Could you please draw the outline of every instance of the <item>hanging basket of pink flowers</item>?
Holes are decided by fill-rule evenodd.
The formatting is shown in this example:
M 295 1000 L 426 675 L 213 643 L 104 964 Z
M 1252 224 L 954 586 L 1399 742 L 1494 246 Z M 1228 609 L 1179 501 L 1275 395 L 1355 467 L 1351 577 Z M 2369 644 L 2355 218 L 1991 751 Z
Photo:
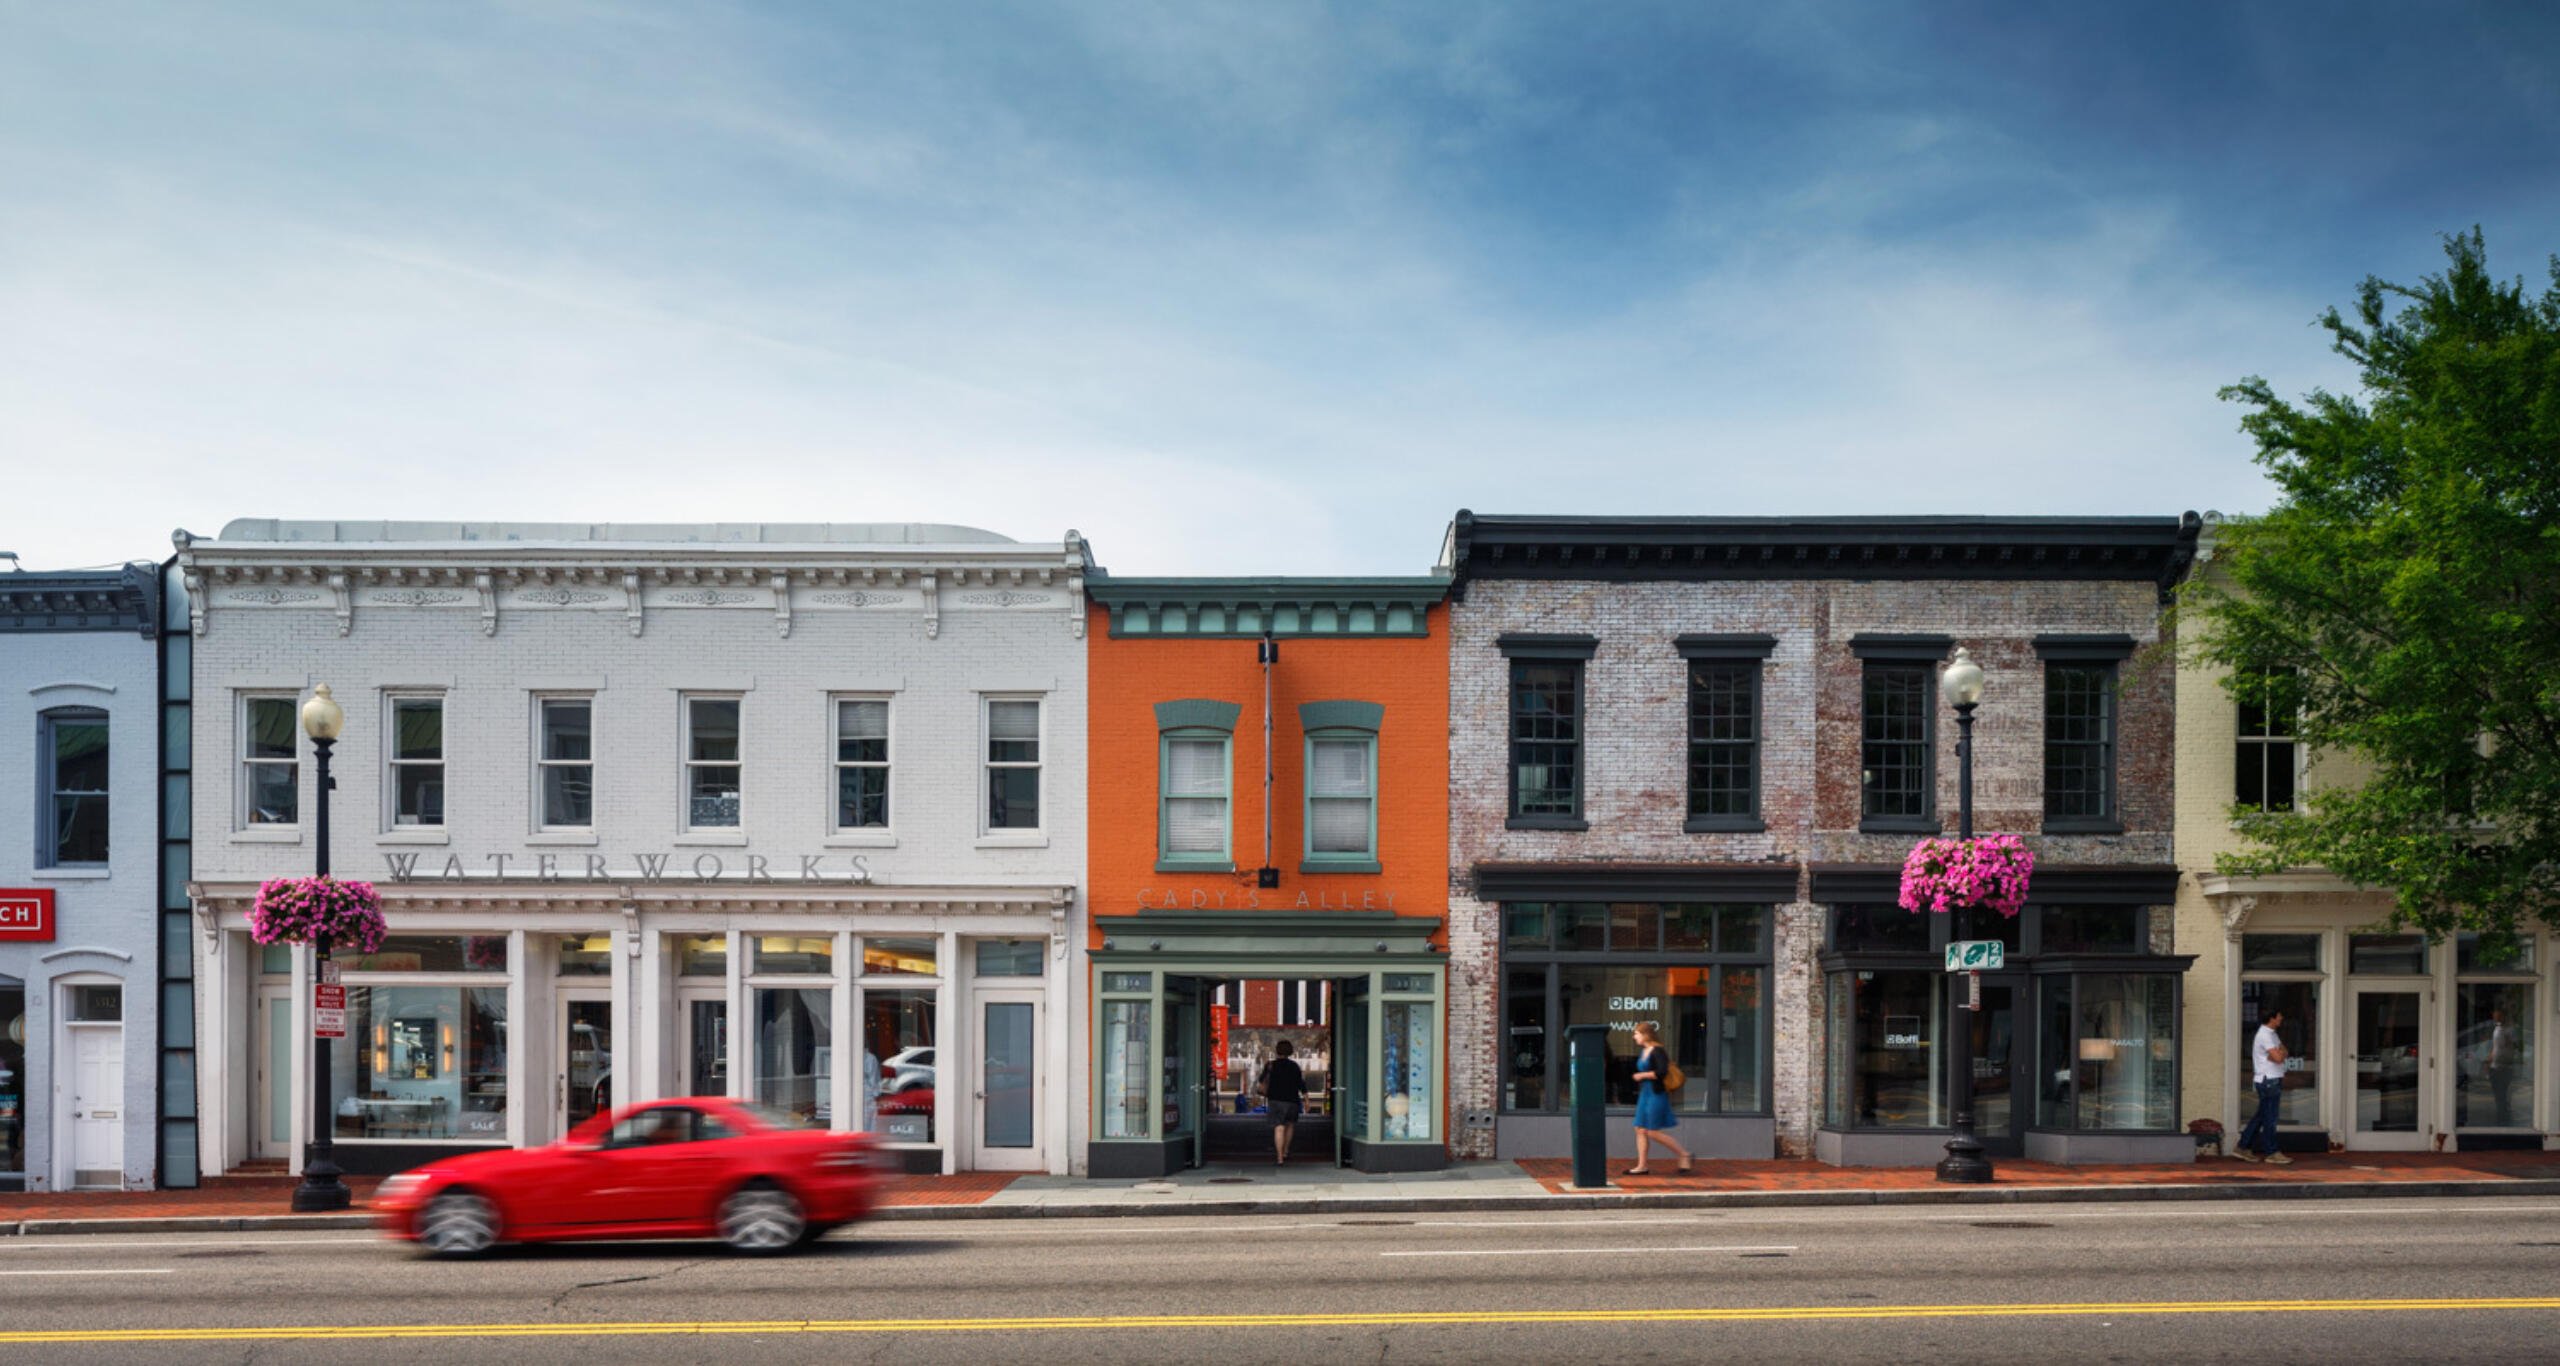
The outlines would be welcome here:
M 2035 857 L 2016 835 L 1991 833 L 1968 840 L 1939 838 L 1922 839 L 1910 852 L 1903 867 L 1899 903 L 1905 910 L 1944 912 L 1975 906 L 1987 906 L 2013 918 L 2025 905 Z
M 358 881 L 341 882 L 327 877 L 276 878 L 262 883 L 249 914 L 253 940 L 260 944 L 325 942 L 333 949 L 369 953 L 379 950 L 386 932 L 379 896 L 373 883 Z

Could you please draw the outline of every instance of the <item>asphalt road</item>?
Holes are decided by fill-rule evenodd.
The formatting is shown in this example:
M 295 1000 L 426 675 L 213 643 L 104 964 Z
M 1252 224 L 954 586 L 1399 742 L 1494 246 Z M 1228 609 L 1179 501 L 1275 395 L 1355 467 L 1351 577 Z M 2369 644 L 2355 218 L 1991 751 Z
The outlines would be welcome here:
M 622 1245 L 520 1250 L 461 1265 L 423 1260 L 407 1248 L 351 1233 L 0 1238 L 0 1360 L 512 1362 L 1183 1360 L 1193 1362 L 2059 1359 L 2307 1361 L 2560 1359 L 2560 1200 L 2482 1199 L 1751 1211 L 982 1221 L 870 1224 L 783 1259 L 741 1259 L 708 1245 Z

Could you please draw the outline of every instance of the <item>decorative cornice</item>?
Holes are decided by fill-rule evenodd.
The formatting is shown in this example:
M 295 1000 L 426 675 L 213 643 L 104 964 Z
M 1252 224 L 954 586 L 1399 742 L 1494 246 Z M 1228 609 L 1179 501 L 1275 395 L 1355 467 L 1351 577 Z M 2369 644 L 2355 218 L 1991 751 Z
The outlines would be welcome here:
M 806 612 L 850 609 L 922 612 L 927 638 L 937 637 L 943 607 L 1057 614 L 1080 636 L 1089 550 L 1072 531 L 1063 541 L 1044 545 L 1003 542 L 778 544 L 759 542 L 529 541 L 183 540 L 177 564 L 191 596 L 191 629 L 204 635 L 211 609 L 334 609 L 342 635 L 352 630 L 355 613 L 477 606 L 483 634 L 496 635 L 505 612 L 622 609 L 633 635 L 643 634 L 647 612 L 661 608 L 770 611 L 778 634 L 787 639 Z
M 1421 637 L 1428 634 L 1428 611 L 1447 598 L 1448 582 L 1439 576 L 1372 578 L 1114 578 L 1091 575 L 1085 585 L 1086 595 L 1109 610 L 1113 638 L 1255 638 L 1267 634 L 1279 637 Z
M 1471 873 L 1476 898 L 1486 901 L 1603 901 L 1636 900 L 1756 903 L 1792 903 L 1798 898 L 1799 867 L 1792 863 L 1754 864 L 1638 864 L 1561 862 L 1529 864 L 1477 864 Z
M 1054 921 L 1073 906 L 1073 889 L 1052 887 L 897 886 L 839 880 L 750 882 L 744 879 L 656 884 L 611 881 L 546 883 L 522 881 L 375 883 L 387 914 L 546 913 L 620 916 L 626 912 L 783 913 L 1035 916 Z M 208 882 L 188 884 L 200 926 L 211 936 L 220 917 L 245 916 L 259 889 L 256 882 Z
M 161 596 L 158 566 L 138 561 L 113 570 L 64 572 L 0 572 L 0 632 L 85 632 L 132 631 L 146 638 L 157 638 Z
M 1644 582 L 1738 579 L 2011 579 L 2152 581 L 2165 598 L 2192 565 L 2202 520 L 2192 512 L 2179 517 L 1868 517 L 1808 518 L 1480 516 L 1461 509 L 1452 523 L 1443 552 L 1457 598 L 1473 580 L 1508 579 Z

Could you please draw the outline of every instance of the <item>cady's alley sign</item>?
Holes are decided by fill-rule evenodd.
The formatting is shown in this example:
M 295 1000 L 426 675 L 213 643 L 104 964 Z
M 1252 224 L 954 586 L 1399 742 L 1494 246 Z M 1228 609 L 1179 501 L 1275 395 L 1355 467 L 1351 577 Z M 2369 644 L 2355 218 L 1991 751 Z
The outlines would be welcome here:
M 619 862 L 606 854 L 563 855 L 494 853 L 481 856 L 479 868 L 457 855 L 446 855 L 440 863 L 417 853 L 384 852 L 388 881 L 395 883 L 528 881 L 551 883 L 778 883 L 809 882 L 870 884 L 874 877 L 864 855 L 800 855 L 775 858 L 760 854 L 649 852 L 634 854 Z

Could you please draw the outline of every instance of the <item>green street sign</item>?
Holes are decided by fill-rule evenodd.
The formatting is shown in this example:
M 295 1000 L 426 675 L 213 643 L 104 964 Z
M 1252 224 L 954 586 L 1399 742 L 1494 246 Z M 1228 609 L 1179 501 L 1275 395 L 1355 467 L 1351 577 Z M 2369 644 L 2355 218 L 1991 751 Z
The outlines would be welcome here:
M 1947 945 L 1945 956 L 1945 971 L 1952 972 L 1997 971 L 2003 969 L 2005 962 L 2005 944 L 2000 941 L 1955 941 Z

